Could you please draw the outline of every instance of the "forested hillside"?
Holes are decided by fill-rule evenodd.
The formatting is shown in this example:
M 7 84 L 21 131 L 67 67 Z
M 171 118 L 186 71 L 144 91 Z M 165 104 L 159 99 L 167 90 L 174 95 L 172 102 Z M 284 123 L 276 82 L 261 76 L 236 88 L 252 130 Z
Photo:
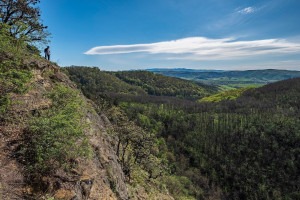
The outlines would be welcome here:
M 92 100 L 99 104 L 105 102 L 108 106 L 102 109 L 109 117 L 115 121 L 115 125 L 128 120 L 133 123 L 137 130 L 143 130 L 146 135 L 150 134 L 154 141 L 144 140 L 159 145 L 155 154 L 152 149 L 148 155 L 155 156 L 161 164 L 149 171 L 146 166 L 155 166 L 155 164 L 147 165 L 140 163 L 146 174 L 148 174 L 145 178 L 160 184 L 165 184 L 172 196 L 176 199 L 192 198 L 191 199 L 296 199 L 300 197 L 298 185 L 300 184 L 299 174 L 300 118 L 299 112 L 300 98 L 300 78 L 290 79 L 266 85 L 260 88 L 243 91 L 236 99 L 230 100 L 226 99 L 216 103 L 210 102 L 197 103 L 183 99 L 166 97 L 152 96 L 141 98 L 108 98 L 103 97 L 100 102 L 98 95 L 107 91 L 96 90 L 88 90 L 90 83 L 82 81 L 89 78 L 79 71 L 70 73 L 71 79 L 77 82 L 85 94 L 89 93 Z M 127 176 L 137 178 L 134 174 L 135 170 L 127 167 L 132 162 L 121 156 L 121 160 L 126 160 L 128 164 L 123 164 L 123 170 L 127 171 Z M 135 139 L 127 131 L 129 138 L 120 140 L 121 145 L 127 147 L 135 145 Z M 140 79 L 136 77 L 131 77 L 136 82 Z M 124 153 L 130 155 L 129 150 L 125 149 Z M 143 77 L 143 83 L 149 78 Z M 116 115 L 116 110 L 123 115 Z M 95 69 L 86 68 L 87 71 Z M 81 79 L 76 73 L 81 74 Z M 142 152 L 150 147 L 142 146 L 146 148 Z M 69 73 L 72 68 L 68 68 Z M 154 172 L 153 169 L 160 170 Z
M 142 95 L 167 96 L 193 100 L 199 99 L 205 96 L 208 96 L 217 92 L 217 87 L 196 83 L 176 78 L 169 77 L 145 71 L 135 71 L 113 72 L 100 71 L 98 68 L 74 67 L 68 67 L 67 69 L 71 78 L 81 86 L 85 88 L 85 93 L 87 96 L 92 95 L 96 92 L 100 95 L 106 94 L 107 96 L 124 95 L 133 95 L 137 96 Z
M 212 93 L 216 92 L 217 87 L 209 86 L 204 84 L 187 81 L 181 79 L 169 77 L 145 71 L 124 71 L 116 73 L 116 76 L 127 83 L 139 86 L 146 90 L 149 95 L 164 96 L 172 96 L 187 99 L 198 99 L 208 95 Z

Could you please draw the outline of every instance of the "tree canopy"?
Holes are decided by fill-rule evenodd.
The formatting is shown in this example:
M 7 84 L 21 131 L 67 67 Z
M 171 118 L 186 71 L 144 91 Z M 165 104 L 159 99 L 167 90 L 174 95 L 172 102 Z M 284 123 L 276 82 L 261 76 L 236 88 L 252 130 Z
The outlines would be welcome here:
M 47 26 L 44 25 L 41 20 L 40 10 L 37 4 L 41 2 L 38 0 L 0 0 L 0 20 L 1 22 L 10 26 L 10 33 L 13 37 L 17 38 L 21 35 L 26 35 L 28 40 L 29 41 L 47 42 L 47 37 L 51 34 L 46 30 Z
M 94 101 L 109 118 L 114 126 L 118 143 L 117 153 L 120 158 L 125 175 L 136 182 L 134 160 L 139 161 L 149 180 L 153 179 L 165 185 L 175 200 L 185 199 L 300 199 L 299 186 L 299 165 L 300 123 L 299 118 L 300 78 L 290 79 L 266 85 L 258 88 L 234 90 L 209 97 L 206 101 L 197 103 L 189 100 L 193 90 L 178 98 L 168 91 L 174 91 L 182 82 L 178 79 L 169 79 L 146 72 L 116 72 L 117 79 L 104 80 L 109 77 L 101 75 L 99 70 L 92 68 L 66 68 L 71 78 L 90 99 Z M 103 94 L 110 88 L 93 82 L 101 78 L 103 83 L 108 82 L 112 85 L 115 80 L 121 85 L 120 80 L 144 89 L 150 93 L 133 95 L 124 89 L 125 94 L 112 95 L 108 97 Z M 104 101 L 111 101 L 108 108 L 103 107 Z M 159 96 L 158 91 L 163 91 L 165 96 Z M 105 98 L 100 102 L 99 97 Z M 165 166 L 160 169 L 156 166 Z M 151 87 L 155 90 L 147 90 Z M 160 90 L 163 85 L 164 90 Z M 99 75 L 96 79 L 95 74 Z

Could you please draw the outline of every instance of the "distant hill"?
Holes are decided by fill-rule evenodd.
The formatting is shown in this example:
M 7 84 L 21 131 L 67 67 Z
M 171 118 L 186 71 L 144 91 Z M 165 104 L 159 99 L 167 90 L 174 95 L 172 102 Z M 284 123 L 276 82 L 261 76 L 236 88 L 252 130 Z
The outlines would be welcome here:
M 71 80 L 75 81 L 81 88 L 85 88 L 86 96 L 88 96 L 96 92 L 102 95 L 114 96 L 117 95 L 128 95 L 143 96 L 147 95 L 176 97 L 190 100 L 194 100 L 217 93 L 218 87 L 206 85 L 202 83 L 197 83 L 172 77 L 170 77 L 146 71 L 133 71 L 111 72 L 101 71 L 97 68 L 81 67 L 67 67 L 66 69 L 70 76 Z
M 141 87 L 150 95 L 161 96 L 171 96 L 188 99 L 195 99 L 203 97 L 216 92 L 218 88 L 213 87 L 200 83 L 196 83 L 176 78 L 166 76 L 146 71 L 124 71 L 120 72 L 117 72 L 115 76 L 129 84 Z
M 200 69 L 194 69 L 178 68 L 153 68 L 151 69 L 146 69 L 146 71 L 154 72 L 163 71 L 170 71 L 185 72 L 183 71 L 190 72 L 224 72 L 227 70 L 216 70 Z
M 168 76 L 175 77 L 188 80 L 191 80 L 207 84 L 218 85 L 222 86 L 224 90 L 227 90 L 237 88 L 249 87 L 253 86 L 255 87 L 265 85 L 265 84 L 287 79 L 298 77 L 300 77 L 300 71 L 278 70 L 273 69 L 259 70 L 234 71 L 202 70 L 175 69 L 170 69 L 158 70 L 150 69 L 152 72 Z

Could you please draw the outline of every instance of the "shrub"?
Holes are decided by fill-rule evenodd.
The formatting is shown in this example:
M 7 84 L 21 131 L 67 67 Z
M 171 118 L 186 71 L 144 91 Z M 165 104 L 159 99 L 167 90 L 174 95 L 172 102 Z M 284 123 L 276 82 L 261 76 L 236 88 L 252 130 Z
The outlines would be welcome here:
M 9 31 L 9 26 L 0 22 L 0 119 L 4 113 L 9 109 L 10 105 L 9 94 L 12 92 L 18 93 L 22 93 L 26 92 L 28 88 L 25 84 L 30 81 L 33 76 L 29 69 L 22 69 L 21 65 L 21 61 L 24 57 L 26 53 L 25 46 L 26 48 L 26 44 L 24 41 L 24 37 L 20 37 L 18 40 L 10 36 Z
M 176 200 L 183 199 L 187 199 L 185 200 L 192 199 L 190 200 L 195 199 L 191 196 L 193 196 L 191 193 L 193 186 L 192 182 L 186 177 L 182 176 L 173 176 L 175 175 L 171 176 L 165 177 L 164 181 L 168 189 L 168 190 L 171 194 Z
M 82 117 L 83 100 L 78 96 L 79 92 L 62 85 L 57 85 L 52 92 L 47 95 L 52 99 L 53 103 L 52 107 L 42 114 L 40 116 L 34 117 L 29 128 L 29 133 L 28 138 L 29 142 L 25 149 L 25 156 L 29 158 L 28 168 L 31 172 L 40 173 L 50 173 L 61 167 L 69 168 L 72 163 L 70 161 L 75 159 L 79 156 L 87 157 L 90 155 L 91 149 L 87 139 L 84 133 L 84 129 L 88 127 L 82 123 L 81 119 Z

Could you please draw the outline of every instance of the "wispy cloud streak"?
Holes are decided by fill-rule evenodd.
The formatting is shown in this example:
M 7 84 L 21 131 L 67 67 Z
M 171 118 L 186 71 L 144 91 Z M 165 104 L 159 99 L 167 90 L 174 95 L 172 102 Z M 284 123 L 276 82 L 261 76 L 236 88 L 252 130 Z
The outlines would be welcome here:
M 257 9 L 254 7 L 248 7 L 243 9 L 242 9 L 237 12 L 243 14 L 247 14 L 254 13 Z
M 238 41 L 234 38 L 212 39 L 201 37 L 190 37 L 177 40 L 160 42 L 156 43 L 142 44 L 124 45 L 102 46 L 95 47 L 84 53 L 90 55 L 122 54 L 127 53 L 137 53 L 160 54 L 164 54 L 166 59 L 208 60 L 224 60 L 242 58 L 258 55 L 275 54 L 273 53 L 282 54 L 300 53 L 300 43 L 296 43 L 290 42 L 284 39 L 268 39 L 262 40 L 242 41 Z

